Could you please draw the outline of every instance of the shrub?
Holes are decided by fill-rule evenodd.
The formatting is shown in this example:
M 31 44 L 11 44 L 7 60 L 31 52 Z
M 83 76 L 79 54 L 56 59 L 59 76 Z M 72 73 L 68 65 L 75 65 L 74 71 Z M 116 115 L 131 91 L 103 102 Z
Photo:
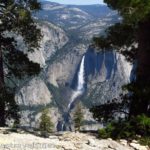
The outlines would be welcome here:
M 118 121 L 120 122 L 113 123 L 112 126 L 114 126 L 114 129 L 111 135 L 113 137 L 111 138 L 118 139 L 122 138 L 126 139 L 130 138 L 134 138 L 135 134 L 136 135 L 134 131 L 133 126 L 132 127 L 129 121 Z
M 139 143 L 143 145 L 148 145 L 150 148 L 150 137 L 143 137 L 139 139 Z
M 120 138 L 129 139 L 134 138 L 139 140 L 141 143 L 145 143 L 149 144 L 150 142 L 150 118 L 144 115 L 139 115 L 141 116 L 138 116 L 129 120 L 121 120 L 117 122 L 113 122 L 110 124 L 105 128 L 104 129 L 100 129 L 98 132 L 100 138 L 110 138 L 108 137 L 115 139 L 122 139 Z M 141 138 L 140 138 L 136 135 L 140 135 Z
M 110 137 L 109 133 L 107 133 L 106 129 L 99 129 L 98 132 L 98 137 L 104 139 L 106 139 Z
M 150 118 L 144 115 L 140 115 L 136 117 L 135 120 L 135 122 L 138 135 L 139 134 L 142 136 L 148 136 L 149 135 L 150 137 Z

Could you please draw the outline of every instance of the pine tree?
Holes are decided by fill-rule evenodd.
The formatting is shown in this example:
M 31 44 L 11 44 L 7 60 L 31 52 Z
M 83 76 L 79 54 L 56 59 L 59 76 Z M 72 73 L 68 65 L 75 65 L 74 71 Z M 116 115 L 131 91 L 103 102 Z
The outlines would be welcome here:
M 28 0 L 30 1 L 22 0 L 1 0 L 0 3 L 0 113 L 1 111 L 0 120 L 0 126 L 5 126 L 6 117 L 8 116 L 8 108 L 12 107 L 14 107 L 9 105 L 16 105 L 14 100 L 15 86 L 11 90 L 6 83 L 6 79 L 12 81 L 13 78 L 20 79 L 29 76 L 37 74 L 40 72 L 40 65 L 29 60 L 26 54 L 24 54 L 23 50 L 17 48 L 17 42 L 14 37 L 8 37 L 6 33 L 14 33 L 14 34 L 22 36 L 28 50 L 29 51 L 33 51 L 34 49 L 39 47 L 39 41 L 41 38 L 41 34 L 40 29 L 38 29 L 34 20 L 32 17 L 32 13 L 33 13 L 41 8 L 41 6 L 38 0 Z M 12 113 L 12 109 L 9 112 L 9 118 L 13 116 L 13 118 L 17 116 L 17 114 Z M 7 74 L 5 73 L 4 72 L 4 67 L 7 68 Z M 6 95 L 11 95 L 10 94 L 13 96 L 8 99 Z
M 76 107 L 73 117 L 74 119 L 74 123 L 75 131 L 80 131 L 80 127 L 82 126 L 84 117 L 82 109 L 80 102 Z
M 104 0 L 104 2 L 106 2 L 110 8 L 117 10 L 122 17 L 122 22 L 114 25 L 110 27 L 106 30 L 106 36 L 98 37 L 94 38 L 95 45 L 101 48 L 102 49 L 115 49 L 126 56 L 127 60 L 134 62 L 137 62 L 136 80 L 131 83 L 127 87 L 130 93 L 130 98 L 129 96 L 130 102 L 130 112 L 129 117 L 136 116 L 142 114 L 144 114 L 150 116 L 150 107 L 149 109 L 150 101 L 150 58 L 150 29 L 150 1 L 148 0 Z M 130 47 L 130 50 L 127 48 Z
M 42 112 L 42 114 L 40 120 L 41 120 L 40 125 L 40 130 L 43 132 L 48 132 L 48 133 L 52 132 L 53 127 L 53 123 L 51 121 L 50 115 L 49 117 L 48 114 L 49 113 L 48 109 L 44 109 Z

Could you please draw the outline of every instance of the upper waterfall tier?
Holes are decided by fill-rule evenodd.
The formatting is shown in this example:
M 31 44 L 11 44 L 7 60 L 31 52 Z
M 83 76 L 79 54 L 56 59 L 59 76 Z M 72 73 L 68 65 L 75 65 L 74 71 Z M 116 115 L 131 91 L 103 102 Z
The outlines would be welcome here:
M 77 89 L 78 91 L 83 90 L 84 90 L 85 79 L 84 74 L 85 70 L 84 69 L 84 64 L 85 56 L 83 56 L 80 66 L 80 68 L 78 74 L 78 80 Z
M 80 64 L 79 70 L 77 74 L 77 87 L 73 92 L 71 96 L 70 103 L 69 101 L 68 108 L 68 112 L 71 108 L 72 104 L 77 97 L 83 94 L 84 90 L 85 78 L 85 56 L 83 56 Z

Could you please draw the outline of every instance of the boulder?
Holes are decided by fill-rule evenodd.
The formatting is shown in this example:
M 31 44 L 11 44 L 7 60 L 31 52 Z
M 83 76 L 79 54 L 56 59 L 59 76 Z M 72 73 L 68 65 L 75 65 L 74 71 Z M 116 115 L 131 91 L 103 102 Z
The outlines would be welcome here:
M 146 146 L 141 146 L 140 144 L 136 143 L 130 143 L 129 145 L 136 150 L 148 150 Z

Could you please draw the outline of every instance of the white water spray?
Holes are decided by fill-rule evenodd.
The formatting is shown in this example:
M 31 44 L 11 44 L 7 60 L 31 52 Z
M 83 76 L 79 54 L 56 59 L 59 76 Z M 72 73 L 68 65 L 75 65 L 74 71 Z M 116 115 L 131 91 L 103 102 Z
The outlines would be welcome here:
M 73 93 L 71 97 L 70 103 L 68 105 L 68 110 L 70 110 L 71 105 L 77 97 L 81 95 L 84 91 L 84 86 L 85 82 L 84 75 L 85 77 L 84 72 L 85 74 L 84 69 L 85 56 L 83 56 L 82 59 L 79 70 L 78 75 L 78 77 L 77 90 L 73 92 Z

